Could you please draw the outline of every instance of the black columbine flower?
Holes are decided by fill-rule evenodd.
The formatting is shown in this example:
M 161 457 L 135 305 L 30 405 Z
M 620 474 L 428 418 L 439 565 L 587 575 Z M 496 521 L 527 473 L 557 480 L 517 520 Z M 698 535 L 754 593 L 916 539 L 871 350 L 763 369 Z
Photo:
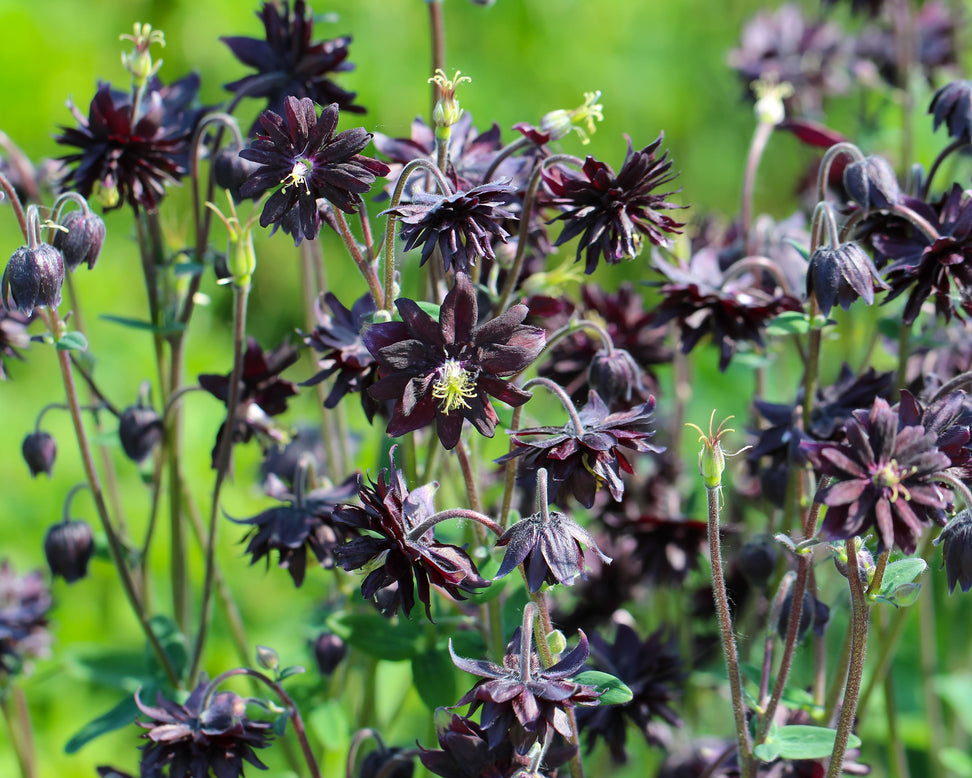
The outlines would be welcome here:
M 879 550 L 884 551 L 896 545 L 907 554 L 913 553 L 924 525 L 931 523 L 944 524 L 945 510 L 952 504 L 951 492 L 939 485 L 935 480 L 950 464 L 949 458 L 936 447 L 936 434 L 919 425 L 900 426 L 898 413 L 879 397 L 870 409 L 855 411 L 845 427 L 846 443 L 804 441 L 801 445 L 818 473 L 832 477 L 835 481 L 820 491 L 820 499 L 828 506 L 822 528 L 824 534 L 834 539 L 860 536 L 873 527 L 877 532 Z
M 51 242 L 53 247 L 61 252 L 66 269 L 72 272 L 84 262 L 90 270 L 94 267 L 103 245 L 106 235 L 106 229 L 103 219 L 93 212 L 86 213 L 81 210 L 72 210 L 63 216 L 60 226 L 65 230 L 56 229 Z
M 88 564 L 95 550 L 92 529 L 84 520 L 66 519 L 48 528 L 44 541 L 44 552 L 53 577 L 61 576 L 69 584 L 86 577 Z
M 547 469 L 550 477 L 549 501 L 562 505 L 568 493 L 588 508 L 592 507 L 597 490 L 605 484 L 615 500 L 620 500 L 624 490 L 620 472 L 634 473 L 633 468 L 620 450 L 626 448 L 639 452 L 659 452 L 664 450 L 651 444 L 646 440 L 654 434 L 651 424 L 655 402 L 653 396 L 647 402 L 625 411 L 611 413 L 596 391 L 591 390 L 587 404 L 579 411 L 580 429 L 575 428 L 572 421 L 561 427 L 547 426 L 521 429 L 511 433 L 515 449 L 495 461 L 500 464 L 518 457 L 523 457 L 523 468 L 532 475 L 542 467 Z
M 489 398 L 494 397 L 513 407 L 521 406 L 532 395 L 501 379 L 518 374 L 532 363 L 543 347 L 545 335 L 541 329 L 521 324 L 528 312 L 526 306 L 518 303 L 497 317 L 479 324 L 476 294 L 471 281 L 465 274 L 457 274 L 454 285 L 441 304 L 438 323 L 411 299 L 401 298 L 395 302 L 403 320 L 375 324 L 364 331 L 364 343 L 378 363 L 381 379 L 368 391 L 375 400 L 395 400 L 395 406 L 386 431 L 393 438 L 435 422 L 438 436 L 444 448 L 451 449 L 458 444 L 464 419 L 468 419 L 481 434 L 492 438 L 498 418 Z
M 449 645 L 453 663 L 460 669 L 483 678 L 456 703 L 456 708 L 471 703 L 468 716 L 481 708 L 480 726 L 490 748 L 494 748 L 505 739 L 511 739 L 519 753 L 525 753 L 537 741 L 544 742 L 550 727 L 565 737 L 570 737 L 571 729 L 566 710 L 581 705 L 596 705 L 599 694 L 594 687 L 569 681 L 582 670 L 589 654 L 588 640 L 582 631 L 578 645 L 557 663 L 545 669 L 529 635 L 523 644 L 522 630 L 518 626 L 508 646 L 501 667 L 487 660 L 472 660 L 457 656 Z
M 969 139 L 972 135 L 972 81 L 966 80 L 955 80 L 940 88 L 934 95 L 927 113 L 933 114 L 933 129 L 937 130 L 940 125 L 944 123 L 947 127 L 949 136 L 956 139 Z
M 237 408 L 233 433 L 235 442 L 248 442 L 255 433 L 270 433 L 267 417 L 278 415 L 287 410 L 287 399 L 299 393 L 296 384 L 278 377 L 282 371 L 297 361 L 299 355 L 296 348 L 285 343 L 266 354 L 256 340 L 250 337 L 244 354 Z M 231 375 L 205 374 L 199 376 L 199 384 L 225 404 L 229 398 L 229 384 Z M 225 426 L 221 424 L 213 451 L 213 466 L 216 466 L 216 457 Z
M 405 241 L 403 250 L 408 251 L 418 245 L 422 245 L 420 267 L 430 258 L 436 246 L 440 248 L 446 272 L 454 266 L 457 272 L 468 272 L 479 257 L 496 260 L 492 244 L 494 239 L 506 243 L 511 234 L 503 227 L 502 220 L 515 218 L 515 214 L 505 208 L 514 198 L 514 188 L 506 184 L 488 183 L 448 195 L 414 192 L 411 202 L 399 205 L 382 213 L 396 216 L 403 224 L 399 236 Z
M 578 726 L 586 736 L 587 751 L 592 750 L 598 739 L 602 737 L 609 746 L 614 764 L 624 764 L 627 760 L 625 749 L 627 719 L 631 720 L 650 744 L 661 745 L 659 738 L 653 734 L 654 720 L 659 719 L 674 727 L 680 727 L 682 722 L 670 704 L 681 695 L 687 674 L 673 635 L 666 636 L 664 627 L 658 629 L 642 642 L 632 627 L 618 622 L 614 641 L 611 645 L 596 633 L 591 636 L 591 663 L 595 669 L 609 673 L 624 682 L 632 692 L 633 698 L 626 704 L 579 709 L 577 713 Z
M 368 572 L 361 586 L 362 595 L 373 601 L 379 591 L 397 585 L 397 593 L 384 610 L 388 616 L 400 607 L 407 616 L 411 613 L 417 594 L 431 620 L 430 585 L 436 585 L 456 600 L 464 600 L 465 596 L 489 585 L 479 574 L 468 554 L 456 546 L 435 541 L 432 528 L 416 538 L 412 532 L 435 513 L 431 498 L 439 485 L 432 482 L 409 492 L 402 474 L 395 466 L 393 446 L 390 456 L 390 469 L 381 471 L 377 481 L 367 486 L 359 476 L 358 488 L 361 505 L 341 505 L 334 510 L 333 519 L 340 524 L 367 533 L 335 548 L 333 553 L 337 564 L 346 571 L 363 570 Z
M 63 186 L 74 189 L 87 198 L 93 196 L 108 210 L 118 207 L 126 200 L 134 209 L 155 210 L 164 194 L 166 185 L 177 182 L 188 170 L 189 141 L 201 111 L 190 107 L 199 89 L 199 76 L 192 74 L 168 86 L 163 86 L 153 77 L 141 99 L 139 116 L 133 116 L 132 96 L 113 91 L 109 84 L 101 84 L 91 103 L 87 119 L 72 103 L 71 109 L 79 123 L 79 128 L 64 128 L 64 133 L 56 139 L 58 143 L 79 147 L 80 151 L 60 158 L 68 165 L 75 165 L 63 180 Z
M 684 208 L 666 200 L 673 192 L 657 193 L 653 191 L 671 182 L 678 175 L 669 172 L 672 166 L 667 151 L 658 158 L 656 154 L 663 138 L 663 134 L 640 151 L 635 151 L 629 137 L 626 158 L 618 174 L 611 167 L 588 156 L 581 175 L 556 166 L 544 174 L 544 182 L 551 195 L 546 202 L 564 212 L 553 220 L 563 220 L 565 224 L 555 244 L 559 246 L 579 235 L 576 259 L 580 260 L 582 253 L 586 253 L 585 273 L 593 273 L 602 254 L 606 263 L 617 264 L 623 259 L 632 259 L 640 254 L 645 235 L 653 245 L 668 245 L 667 235 L 680 233 L 683 224 L 660 212 L 665 209 Z
M 577 577 L 584 575 L 584 558 L 582 544 L 595 552 L 603 562 L 610 563 L 611 559 L 600 550 L 590 533 L 565 514 L 557 511 L 547 511 L 545 506 L 539 512 L 518 522 L 505 531 L 495 545 L 507 547 L 504 558 L 496 574 L 496 578 L 502 578 L 520 564 L 524 564 L 530 591 L 537 592 L 545 582 L 549 585 L 560 583 L 571 585 Z
M 300 587 L 304 580 L 308 549 L 325 569 L 334 567 L 334 549 L 354 535 L 345 526 L 334 522 L 331 517 L 335 507 L 348 501 L 358 493 L 358 475 L 352 475 L 339 485 L 331 488 L 323 487 L 304 493 L 300 484 L 293 493 L 279 478 L 271 474 L 267 477 L 265 488 L 266 494 L 286 504 L 272 507 L 248 519 L 230 519 L 236 523 L 252 527 L 246 536 L 249 540 L 245 553 L 252 555 L 251 565 L 266 557 L 268 565 L 271 550 L 278 552 L 278 566 L 287 569 L 296 587 Z
M 887 288 L 887 284 L 882 281 L 872 260 L 856 242 L 846 242 L 835 248 L 824 246 L 817 248 L 811 256 L 806 281 L 807 297 L 814 296 L 824 317 L 828 315 L 836 302 L 846 311 L 854 300 L 862 298 L 868 306 L 874 303 L 874 287 Z
M 862 160 L 851 163 L 845 167 L 842 178 L 844 189 L 850 199 L 866 210 L 875 209 L 890 209 L 900 201 L 902 194 L 894 171 L 889 162 L 880 156 L 872 155 Z
M 22 443 L 22 455 L 29 468 L 31 477 L 35 477 L 40 473 L 44 473 L 50 478 L 56 456 L 56 442 L 53 436 L 43 431 L 35 431 L 26 435 Z
M 967 593 L 972 587 L 972 514 L 966 509 L 950 520 L 939 536 L 934 540 L 935 545 L 943 545 L 943 555 L 942 566 L 946 568 L 949 592 L 953 593 L 956 583 L 960 585 L 963 593 Z
M 306 386 L 315 385 L 332 376 L 336 376 L 332 388 L 324 402 L 324 408 L 334 409 L 347 393 L 360 393 L 362 407 L 370 423 L 381 407 L 366 391 L 378 380 L 377 364 L 365 345 L 361 331 L 377 309 L 372 297 L 367 293 L 357 300 L 349 311 L 333 294 L 329 292 L 317 300 L 315 311 L 317 325 L 311 334 L 303 334 L 304 343 L 322 354 L 318 362 L 319 372 L 301 384 Z M 325 313 L 324 304 L 330 309 L 331 314 Z
M 0 565 L 0 682 L 20 671 L 26 659 L 44 654 L 51 638 L 47 630 L 47 614 L 52 604 L 50 592 L 40 572 L 33 572 L 18 578 L 7 560 L 1 560 Z
M 31 340 L 26 328 L 30 321 L 30 317 L 15 310 L 10 310 L 0 304 L 0 381 L 9 378 L 4 360 L 12 358 L 25 361 L 19 350 L 27 347 Z
M 271 723 L 251 720 L 246 716 L 246 701 L 234 692 L 217 692 L 206 701 L 207 681 L 204 675 L 184 704 L 178 704 L 157 693 L 155 706 L 143 704 L 136 691 L 135 700 L 140 712 L 150 720 L 136 722 L 147 731 L 141 734 L 148 742 L 142 746 L 140 769 L 142 778 L 203 778 L 211 773 L 220 778 L 241 778 L 244 774 L 244 761 L 260 769 L 267 769 L 253 750 L 269 746 L 272 738 Z
M 361 201 L 361 195 L 369 191 L 378 176 L 385 176 L 390 171 L 384 163 L 360 154 L 373 137 L 362 128 L 349 129 L 335 135 L 339 111 L 338 103 L 330 104 L 317 116 L 314 102 L 309 98 L 286 97 L 283 117 L 270 110 L 263 111 L 259 120 L 265 132 L 240 152 L 240 156 L 261 165 L 239 189 L 244 197 L 258 196 L 271 189 L 275 190 L 266 203 L 260 217 L 260 226 L 279 225 L 299 244 L 303 238 L 314 240 L 321 229 L 321 218 L 317 201 L 323 198 L 343 212 L 355 213 Z M 297 219 L 287 219 L 287 215 L 295 215 Z
M 22 246 L 14 252 L 6 267 L 0 280 L 0 306 L 8 309 L 10 300 L 14 308 L 24 315 L 30 315 L 35 307 L 47 307 L 55 310 L 60 304 L 62 299 L 62 288 L 65 272 L 64 259 L 60 252 L 49 243 L 38 243 L 33 246 Z
M 353 71 L 354 65 L 346 61 L 351 35 L 312 43 L 314 13 L 303 0 L 295 0 L 292 13 L 288 1 L 282 2 L 265 2 L 258 13 L 266 32 L 265 39 L 226 35 L 220 39 L 242 63 L 254 68 L 256 72 L 226 85 L 226 89 L 240 96 L 267 98 L 267 108 L 279 114 L 283 111 L 285 97 L 308 98 L 321 105 L 336 103 L 341 110 L 362 113 L 366 110 L 354 104 L 355 93 L 342 89 L 330 79 L 331 73 Z

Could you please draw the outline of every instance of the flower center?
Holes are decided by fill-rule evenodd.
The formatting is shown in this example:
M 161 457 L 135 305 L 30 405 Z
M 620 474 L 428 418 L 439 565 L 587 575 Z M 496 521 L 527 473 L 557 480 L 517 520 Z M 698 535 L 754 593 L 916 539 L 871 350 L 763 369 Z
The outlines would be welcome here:
M 312 171 L 313 165 L 309 160 L 303 159 L 299 159 L 294 164 L 291 173 L 282 181 L 284 190 L 289 186 L 299 187 L 303 184 L 309 195 L 310 191 L 307 179 Z
M 891 492 L 890 501 L 895 502 L 900 493 L 906 501 L 911 499 L 910 491 L 903 485 L 902 481 L 914 472 L 916 468 L 902 468 L 895 459 L 891 459 L 872 473 L 872 482 L 876 485 L 883 488 L 889 488 Z
M 449 413 L 457 408 L 470 408 L 466 399 L 477 396 L 477 389 L 474 375 L 463 367 L 461 363 L 454 359 L 448 359 L 437 371 L 438 375 L 433 384 L 432 391 L 433 397 L 439 400 L 439 409 L 444 413 Z

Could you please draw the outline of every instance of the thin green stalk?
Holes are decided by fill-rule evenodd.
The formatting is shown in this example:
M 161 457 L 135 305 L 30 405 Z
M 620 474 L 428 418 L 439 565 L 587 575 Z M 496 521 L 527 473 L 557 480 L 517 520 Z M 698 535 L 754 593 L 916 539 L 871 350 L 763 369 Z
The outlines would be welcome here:
M 754 193 L 756 177 L 761 159 L 774 128 L 773 123 L 760 121 L 754 131 L 750 144 L 745 165 L 743 184 L 741 210 L 741 224 L 742 234 L 746 243 L 746 251 L 748 255 L 754 253 L 750 235 L 752 222 Z
M 950 774 L 940 759 L 946 745 L 944 735 L 945 730 L 941 698 L 936 691 L 934 681 L 936 674 L 941 671 L 938 659 L 936 609 L 934 594 L 935 586 L 927 585 L 920 593 L 920 601 L 918 609 L 919 627 L 919 650 L 923 696 L 929 741 L 927 753 L 930 761 L 928 774 L 944 778 Z
M 888 742 L 890 746 L 890 778 L 910 778 L 906 758 L 898 724 L 897 707 L 894 686 L 894 674 L 887 674 L 884 679 L 883 684 Z M 879 610 L 878 615 L 879 632 L 883 633 L 886 614 L 885 610 Z
M 361 252 L 344 215 L 340 209 L 335 208 L 333 212 L 339 232 L 352 258 L 367 284 L 376 306 L 381 307 L 384 295 L 382 288 L 374 268 Z
M 10 742 L 19 766 L 21 778 L 35 778 L 36 774 L 33 755 L 27 753 L 25 739 L 20 730 L 17 718 L 11 709 L 9 696 L 0 693 L 0 710 L 6 723 L 10 736 Z
M 505 528 L 509 522 L 516 477 L 517 459 L 513 458 L 506 462 L 504 478 L 504 490 L 501 510 L 499 520 L 501 527 Z M 517 448 L 512 436 L 518 430 L 523 406 L 514 407 L 509 433 L 510 437 L 509 454 Z

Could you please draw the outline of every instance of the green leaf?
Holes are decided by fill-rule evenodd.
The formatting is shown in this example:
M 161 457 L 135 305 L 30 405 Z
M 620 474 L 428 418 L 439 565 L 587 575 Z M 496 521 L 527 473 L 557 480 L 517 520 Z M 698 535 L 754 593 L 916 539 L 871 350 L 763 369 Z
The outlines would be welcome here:
M 937 675 L 934 680 L 934 686 L 937 692 L 954 710 L 965 731 L 972 731 L 972 675 L 966 674 Z
M 892 319 L 894 318 L 885 317 L 878 320 L 877 325 L 878 332 L 885 337 L 895 341 L 900 337 L 902 325 L 900 320 Z
M 339 611 L 329 616 L 326 623 L 329 629 L 352 646 L 374 658 L 395 661 L 407 660 L 418 654 L 422 649 L 422 630 L 416 625 L 404 620 L 393 623 L 376 613 L 351 613 L 344 611 Z
M 440 305 L 424 301 L 416 301 L 417 306 L 435 320 L 438 321 L 440 313 Z
M 805 334 L 810 331 L 810 320 L 806 313 L 795 311 L 788 311 L 782 313 L 770 321 L 766 327 L 766 333 L 772 335 L 780 335 Z
M 350 728 L 346 713 L 337 700 L 328 700 L 312 709 L 308 717 L 310 725 L 326 749 L 333 751 L 343 751 L 347 749 L 350 741 Z
M 188 664 L 188 651 L 185 637 L 171 618 L 162 614 L 151 617 L 150 622 L 151 629 L 158 639 L 178 676 L 183 676 Z M 147 644 L 145 649 L 148 663 L 153 670 L 161 675 L 162 671 L 155 652 Z
M 64 334 L 56 343 L 57 350 L 70 350 L 82 352 L 86 351 L 88 347 L 88 342 L 84 335 L 78 331 L 72 331 Z
M 273 721 L 272 728 L 275 734 L 280 737 L 284 736 L 289 718 L 289 712 L 285 712 L 280 715 Z
M 137 652 L 111 651 L 102 650 L 92 654 L 71 653 L 66 656 L 64 662 L 65 672 L 74 679 L 90 683 L 94 683 L 131 694 L 141 687 L 145 687 L 151 684 L 152 680 L 147 670 L 145 657 Z
M 754 749 L 755 755 L 763 761 L 771 761 L 779 756 L 788 759 L 815 759 L 824 758 L 831 755 L 836 738 L 836 730 L 827 728 L 804 725 L 787 725 L 779 728 L 768 737 L 767 741 Z M 848 741 L 848 748 L 856 748 L 860 746 L 860 739 L 850 734 Z
M 907 605 L 914 601 L 917 594 L 913 582 L 927 569 L 927 564 L 922 558 L 906 558 L 888 564 L 882 581 L 879 596 L 895 604 Z
M 955 748 L 945 748 L 939 753 L 939 757 L 944 767 L 952 773 L 962 778 L 972 778 L 972 757 L 963 750 Z
M 126 317 L 107 314 L 102 314 L 99 318 L 105 321 L 115 323 L 128 328 L 154 332 L 161 335 L 167 335 L 177 333 L 185 330 L 185 324 L 176 322 L 157 327 L 148 321 Z
M 304 667 L 297 665 L 290 666 L 280 671 L 277 680 L 282 681 L 291 676 L 305 673 L 306 671 Z
M 601 694 L 598 699 L 598 705 L 604 705 L 624 704 L 633 700 L 633 694 L 629 687 L 619 679 L 607 673 L 592 670 L 583 672 L 570 679 L 576 683 L 594 686 Z
M 784 241 L 792 246 L 805 260 L 809 261 L 810 255 L 809 247 L 791 238 L 785 238 Z
M 70 738 L 63 748 L 67 754 L 74 754 L 89 742 L 102 735 L 116 730 L 133 723 L 138 711 L 133 696 L 129 695 L 108 711 L 89 722 Z M 144 689 L 141 695 L 147 699 L 153 699 L 156 691 L 152 689 Z
M 453 704 L 458 697 L 456 686 L 454 666 L 447 651 L 437 649 L 416 654 L 411 661 L 413 681 L 420 697 L 431 712 L 437 708 Z

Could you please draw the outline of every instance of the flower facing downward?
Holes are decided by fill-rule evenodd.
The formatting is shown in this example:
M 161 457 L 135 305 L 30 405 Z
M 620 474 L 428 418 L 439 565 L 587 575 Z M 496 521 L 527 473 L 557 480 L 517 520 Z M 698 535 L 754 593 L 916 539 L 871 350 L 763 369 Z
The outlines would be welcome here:
M 951 520 L 934 543 L 943 546 L 943 560 L 942 565 L 946 568 L 949 592 L 953 593 L 956 583 L 960 585 L 964 594 L 972 588 L 972 517 L 967 509 Z
M 811 256 L 806 280 L 808 297 L 814 295 L 824 316 L 828 316 L 835 303 L 839 304 L 846 312 L 854 300 L 862 298 L 868 306 L 874 303 L 874 287 L 887 288 L 872 261 L 856 242 L 847 242 L 836 248 L 819 247 Z
M 373 137 L 362 128 L 353 128 L 335 135 L 339 111 L 337 102 L 326 106 L 318 118 L 312 99 L 286 97 L 283 117 L 268 109 L 259 118 L 264 130 L 250 146 L 239 153 L 241 157 L 261 165 L 239 189 L 243 197 L 253 197 L 274 189 L 260 216 L 260 226 L 279 225 L 299 244 L 302 239 L 314 240 L 322 227 L 317 200 L 323 198 L 345 213 L 355 213 L 361 201 L 361 195 L 369 191 L 378 176 L 386 176 L 390 170 L 384 163 L 360 154 Z M 284 220 L 292 212 L 296 214 L 297 220 Z
M 972 81 L 966 80 L 955 80 L 942 87 L 936 92 L 928 109 L 928 113 L 933 115 L 933 129 L 937 130 L 939 126 L 944 123 L 947 127 L 949 136 L 956 139 L 969 139 L 972 135 Z
M 532 395 L 501 379 L 517 374 L 531 364 L 544 346 L 544 334 L 541 329 L 521 324 L 528 312 L 525 305 L 515 305 L 494 319 L 478 324 L 478 305 L 472 283 L 466 275 L 460 274 L 441 305 L 438 323 L 413 301 L 405 298 L 395 301 L 403 320 L 374 324 L 364 332 L 364 343 L 379 364 L 380 380 L 368 390 L 374 399 L 397 401 L 386 432 L 393 438 L 435 422 L 438 435 L 445 449 L 453 449 L 459 441 L 464 419 L 468 419 L 481 434 L 492 438 L 498 418 L 489 398 L 494 397 L 513 407 L 521 406 Z

